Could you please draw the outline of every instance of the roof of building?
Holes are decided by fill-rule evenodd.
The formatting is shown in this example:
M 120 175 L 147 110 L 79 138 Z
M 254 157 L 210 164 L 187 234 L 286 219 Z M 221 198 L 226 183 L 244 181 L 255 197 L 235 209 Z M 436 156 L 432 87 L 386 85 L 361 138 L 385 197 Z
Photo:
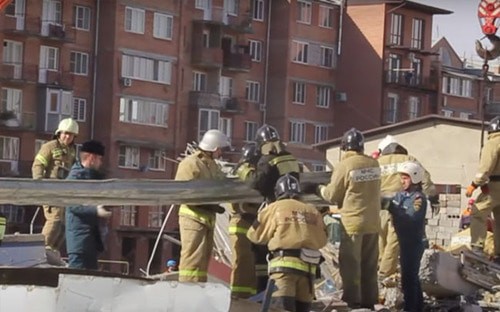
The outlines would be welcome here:
M 428 123 L 441 124 L 448 124 L 459 125 L 468 127 L 481 128 L 482 122 L 478 120 L 468 120 L 457 118 L 445 117 L 441 115 L 431 114 L 433 115 L 426 115 L 418 118 L 397 123 L 379 127 L 368 130 L 362 132 L 365 137 L 368 137 L 383 134 L 390 133 L 394 131 L 421 125 Z M 322 150 L 325 150 L 333 146 L 340 145 L 342 137 L 337 137 L 337 138 L 329 140 L 319 143 L 313 145 L 314 148 Z
M 356 5 L 375 4 L 388 3 L 396 5 L 400 5 L 404 3 L 405 7 L 432 14 L 452 14 L 453 11 L 448 10 L 412 1 L 404 0 L 400 0 L 399 2 L 392 0 L 349 0 L 347 5 Z

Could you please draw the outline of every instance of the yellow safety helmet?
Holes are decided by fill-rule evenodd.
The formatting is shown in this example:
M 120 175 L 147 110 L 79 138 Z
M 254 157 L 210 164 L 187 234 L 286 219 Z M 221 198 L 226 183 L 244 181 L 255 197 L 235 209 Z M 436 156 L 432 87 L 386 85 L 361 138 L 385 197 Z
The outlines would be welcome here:
M 56 137 L 60 132 L 65 132 L 72 133 L 77 136 L 79 132 L 79 126 L 77 122 L 73 119 L 71 118 L 67 118 L 62 120 L 61 120 L 55 133 Z

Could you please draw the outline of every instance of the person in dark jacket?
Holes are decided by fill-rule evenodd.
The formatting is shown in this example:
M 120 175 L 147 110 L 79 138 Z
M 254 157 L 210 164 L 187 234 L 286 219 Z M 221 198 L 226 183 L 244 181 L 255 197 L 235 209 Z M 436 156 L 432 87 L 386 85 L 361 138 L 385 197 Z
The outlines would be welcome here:
M 274 127 L 268 125 L 264 125 L 257 130 L 255 141 L 260 149 L 261 156 L 257 164 L 254 176 L 249 181 L 250 186 L 261 193 L 268 203 L 274 202 L 276 200 L 274 192 L 274 188 L 278 179 L 286 174 L 290 174 L 298 180 L 300 169 L 297 159 L 290 153 L 286 150 L 284 145 L 281 141 L 278 132 Z
M 424 170 L 418 163 L 409 161 L 404 163 L 398 168 L 398 172 L 400 173 L 403 191 L 397 193 L 390 203 L 389 208 L 398 240 L 400 245 L 400 261 L 402 284 L 404 299 L 404 311 L 415 312 L 423 311 L 423 295 L 420 283 L 419 276 L 420 263 L 425 247 L 425 218 L 427 206 L 427 199 L 422 190 L 422 182 L 424 178 Z
M 101 233 L 102 221 L 110 217 L 112 213 L 101 206 L 78 205 L 66 207 L 66 239 L 69 267 L 81 269 L 98 269 L 98 254 L 104 250 L 104 244 Z M 80 154 L 80 161 L 74 164 L 69 173 L 67 179 L 74 180 L 96 180 L 103 179 L 103 174 L 99 171 L 102 165 L 102 159 L 106 148 L 98 141 L 92 140 L 83 143 Z

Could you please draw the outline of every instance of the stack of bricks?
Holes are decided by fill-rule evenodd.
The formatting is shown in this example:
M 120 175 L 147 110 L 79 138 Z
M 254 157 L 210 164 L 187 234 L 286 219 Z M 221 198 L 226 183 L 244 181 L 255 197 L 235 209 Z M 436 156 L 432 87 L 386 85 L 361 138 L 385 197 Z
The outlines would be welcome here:
M 439 211 L 435 211 L 433 216 L 431 206 L 427 211 L 426 220 L 427 218 L 426 233 L 427 237 L 431 245 L 435 244 L 442 247 L 447 247 L 450 245 L 452 236 L 459 231 L 460 217 L 461 212 L 463 209 L 461 203 L 461 194 L 440 194 L 439 198 L 440 204 Z

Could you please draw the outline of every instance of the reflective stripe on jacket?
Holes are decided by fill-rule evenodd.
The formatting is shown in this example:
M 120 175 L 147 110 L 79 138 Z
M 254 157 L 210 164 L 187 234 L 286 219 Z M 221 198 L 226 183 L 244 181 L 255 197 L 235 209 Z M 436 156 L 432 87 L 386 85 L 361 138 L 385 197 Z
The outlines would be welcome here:
M 313 264 L 309 264 L 296 257 L 277 257 L 279 258 L 274 258 L 270 260 L 269 265 L 269 273 L 277 273 L 286 272 L 290 270 L 306 273 L 313 275 L 315 275 L 317 266 Z
M 62 145 L 56 138 L 42 145 L 34 160 L 32 167 L 32 177 L 36 179 L 48 178 L 65 179 L 70 169 L 76 161 L 76 149 L 74 144 L 67 146 Z

